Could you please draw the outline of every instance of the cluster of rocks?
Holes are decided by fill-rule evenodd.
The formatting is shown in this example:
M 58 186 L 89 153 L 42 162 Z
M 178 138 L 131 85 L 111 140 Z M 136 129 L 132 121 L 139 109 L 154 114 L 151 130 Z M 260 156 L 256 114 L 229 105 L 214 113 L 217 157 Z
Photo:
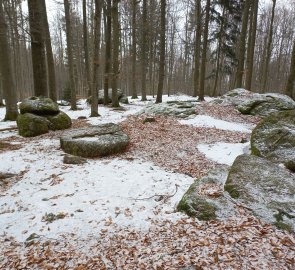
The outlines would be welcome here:
M 218 99 L 213 100 L 212 102 L 227 105 L 231 105 L 235 106 L 237 110 L 243 114 L 254 115 L 258 115 L 264 117 L 268 116 L 270 113 L 291 110 L 295 110 L 295 101 L 291 98 L 285 95 L 276 93 L 270 93 L 260 94 L 251 92 L 242 88 L 238 88 L 227 92 L 227 93 Z
M 120 89 L 117 90 L 118 101 L 124 104 L 129 104 L 128 97 L 124 95 L 123 91 Z M 104 90 L 102 89 L 100 90 L 98 90 L 98 104 L 103 104 L 104 102 Z M 108 92 L 108 102 L 111 103 L 112 101 L 112 89 L 109 89 Z M 92 98 L 91 96 L 87 98 L 87 102 L 90 104 L 91 104 Z
M 274 224 L 279 228 L 291 231 L 295 231 L 295 110 L 282 109 L 280 112 L 278 108 L 271 107 L 271 113 L 260 122 L 253 131 L 251 135 L 251 155 L 244 155 L 238 156 L 231 167 L 225 166 L 220 166 L 211 172 L 206 176 L 194 182 L 178 204 L 178 210 L 186 212 L 189 216 L 195 216 L 201 220 L 224 219 L 237 214 L 235 204 L 250 210 L 258 217 L 266 222 Z M 258 111 L 265 113 L 261 106 Z
M 170 101 L 162 103 L 153 103 L 146 106 L 143 110 L 139 112 L 139 114 L 156 115 L 173 116 L 177 118 L 186 118 L 197 115 L 196 108 L 196 100 L 189 100 L 187 101 Z
M 17 119 L 17 123 L 18 129 L 20 135 L 26 137 L 31 137 L 36 136 L 47 133 L 50 130 L 61 130 L 65 129 L 70 128 L 72 124 L 71 119 L 67 114 L 59 110 L 58 104 L 54 102 L 49 98 L 45 97 L 31 97 L 21 102 L 19 106 L 20 114 Z

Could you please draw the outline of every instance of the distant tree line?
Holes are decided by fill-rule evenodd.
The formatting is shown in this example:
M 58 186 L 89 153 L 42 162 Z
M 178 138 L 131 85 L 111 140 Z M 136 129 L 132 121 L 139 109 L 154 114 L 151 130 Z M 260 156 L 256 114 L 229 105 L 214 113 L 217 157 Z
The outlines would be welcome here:
M 49 1 L 41 0 L 0 0 L 0 106 L 4 98 L 7 106 L 6 120 L 14 120 L 17 116 L 17 101 L 32 95 L 48 96 L 54 100 L 67 98 L 71 103 L 71 109 L 76 110 L 76 98 L 92 96 L 91 115 L 98 116 L 97 89 L 104 89 L 105 95 L 104 104 L 108 105 L 107 92 L 112 89 L 112 106 L 119 106 L 116 88 L 120 88 L 134 99 L 140 95 L 142 100 L 146 100 L 148 95 L 157 95 L 156 102 L 162 102 L 162 95 L 180 92 L 204 99 L 204 95 L 217 96 L 232 88 L 241 87 L 257 92 L 275 92 L 284 93 L 294 98 L 295 60 L 295 3 L 290 3 L 287 7 L 275 0 L 268 6 L 263 5 L 257 0 L 84 0 L 55 0 L 57 9 L 49 14 L 54 17 L 54 22 L 49 25 L 47 7 Z M 22 10 L 27 6 L 28 15 Z

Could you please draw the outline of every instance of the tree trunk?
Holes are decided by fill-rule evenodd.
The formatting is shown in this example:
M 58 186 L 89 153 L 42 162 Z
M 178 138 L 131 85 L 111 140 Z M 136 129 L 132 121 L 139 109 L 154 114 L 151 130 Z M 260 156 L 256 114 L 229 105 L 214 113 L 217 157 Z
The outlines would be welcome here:
M 45 56 L 45 49 L 43 37 L 43 22 L 42 24 L 43 19 L 41 11 L 40 2 L 39 0 L 28 0 L 29 22 L 30 26 L 31 44 L 31 49 L 33 69 L 34 87 L 34 96 L 48 96 L 47 85 L 47 76 Z
M 73 64 L 73 60 L 72 43 L 73 45 L 72 38 L 72 33 L 70 15 L 70 5 L 68 0 L 64 0 L 65 17 L 66 23 L 66 32 L 67 52 L 68 60 L 69 74 L 71 93 L 71 110 L 77 110 L 76 99 L 76 93 L 74 75 Z
M 104 82 L 104 105 L 107 105 L 109 102 L 108 93 L 110 77 L 111 59 L 111 47 L 112 49 L 111 42 L 112 25 L 111 10 L 111 1 L 107 1 L 107 4 L 105 9 L 106 11 L 106 20 L 105 39 L 106 44 L 105 53 L 105 63 Z
M 3 80 L 3 84 L 4 96 L 6 104 L 6 112 L 4 120 L 9 120 L 13 121 L 17 119 L 18 113 L 17 102 L 12 73 L 12 69 L 10 55 L 10 50 L 8 42 L 7 31 L 7 25 L 5 21 L 5 17 L 3 7 L 3 0 L 0 0 L 0 72 L 2 75 Z
M 247 69 L 246 80 L 246 89 L 250 91 L 251 91 L 252 87 L 253 66 L 254 62 L 254 57 L 256 38 L 257 24 L 258 8 L 258 4 L 259 0 L 253 0 L 254 2 L 252 13 L 252 17 L 251 30 L 249 34 L 250 35 L 249 52 L 247 63 L 248 63 Z
M 242 23 L 242 27 L 240 37 L 239 45 L 239 49 L 238 64 L 236 78 L 236 86 L 237 88 L 241 88 L 243 84 L 244 64 L 245 60 L 246 44 L 247 29 L 248 23 L 249 12 L 251 0 L 245 0 Z
M 55 76 L 55 68 L 54 59 L 52 51 L 51 39 L 50 34 L 48 21 L 45 0 L 41 0 L 40 3 L 41 9 L 41 13 L 43 18 L 44 26 L 43 24 L 44 32 L 43 30 L 44 35 L 47 59 L 48 75 L 49 95 L 49 96 L 53 101 L 57 101 L 56 79 Z
M 269 32 L 267 45 L 266 52 L 266 58 L 264 64 L 263 74 L 262 79 L 262 90 L 264 94 L 266 91 L 267 82 L 268 70 L 271 56 L 272 48 L 273 30 L 274 17 L 275 13 L 276 0 L 273 0 L 272 14 L 271 17 Z
M 293 45 L 292 54 L 290 70 L 287 82 L 286 91 L 285 91 L 287 95 L 294 99 L 295 98 L 294 91 L 295 72 L 295 39 Z
M 147 0 L 143 0 L 142 13 L 142 38 L 141 43 L 142 41 L 141 48 L 141 74 L 142 72 L 141 80 L 142 86 L 141 84 L 142 90 L 141 88 L 142 96 L 142 101 L 146 101 L 147 100 L 146 95 L 146 78 L 147 68 L 146 70 L 147 62 L 146 64 L 147 56 Z
M 196 20 L 195 46 L 194 51 L 195 56 L 194 61 L 195 59 L 194 68 L 194 88 L 193 97 L 195 97 L 197 96 L 199 91 L 199 87 L 200 65 L 200 55 L 201 35 L 201 0 L 195 0 Z
M 206 13 L 204 30 L 204 34 L 203 38 L 204 40 L 203 44 L 202 59 L 201 69 L 200 82 L 200 86 L 199 101 L 204 101 L 204 95 L 205 81 L 206 71 L 206 67 L 208 40 L 208 31 L 210 15 L 210 0 L 207 0 L 206 5 Z
M 86 0 L 83 0 L 82 6 L 83 12 L 83 38 L 84 52 L 85 66 L 87 85 L 87 95 L 90 96 L 91 94 L 91 81 L 90 74 L 89 59 L 88 40 L 88 36 L 87 19 L 87 15 Z
M 137 98 L 136 79 L 136 29 L 137 25 L 136 22 L 136 11 L 137 1 L 139 0 L 132 0 L 132 78 L 131 83 L 132 95 L 132 99 L 136 99 Z
M 161 0 L 161 18 L 160 42 L 160 54 L 159 73 L 159 79 L 157 93 L 156 103 L 162 103 L 163 86 L 165 73 L 165 50 L 166 44 L 165 40 L 166 16 L 166 0 Z
M 119 71 L 119 55 L 120 37 L 119 14 L 118 7 L 120 0 L 113 0 L 112 13 L 112 18 L 113 24 L 112 22 L 113 38 L 113 60 L 112 81 L 112 106 L 115 107 L 119 107 L 118 95 L 117 94 Z
M 95 6 L 94 27 L 94 48 L 93 69 L 93 75 L 91 93 L 92 98 L 91 103 L 91 117 L 95 117 L 99 116 L 98 111 L 98 72 L 100 64 L 99 53 L 100 49 L 101 27 L 101 18 L 102 0 L 95 0 Z

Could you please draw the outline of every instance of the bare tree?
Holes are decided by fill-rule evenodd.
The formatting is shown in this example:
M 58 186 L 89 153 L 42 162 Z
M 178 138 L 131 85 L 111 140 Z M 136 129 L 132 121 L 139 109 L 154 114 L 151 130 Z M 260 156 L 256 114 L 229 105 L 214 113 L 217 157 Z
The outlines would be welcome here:
M 43 25 L 44 20 L 42 16 L 41 9 L 40 0 L 28 0 L 29 22 L 30 26 L 31 44 L 33 70 L 34 86 L 34 94 L 37 96 L 48 96 L 47 85 L 47 76 L 45 56 L 45 49 L 43 37 L 43 33 L 42 32 L 44 28 Z
M 199 101 L 204 101 L 204 90 L 205 86 L 206 66 L 207 57 L 208 41 L 208 31 L 210 15 L 210 0 L 207 0 L 206 4 L 206 8 L 205 13 L 206 13 L 205 18 L 204 32 L 203 39 L 203 45 L 202 58 L 201 69 L 200 82 L 200 86 Z
M 91 94 L 91 81 L 90 76 L 89 57 L 88 40 L 88 36 L 87 17 L 87 13 L 86 0 L 83 0 L 82 4 L 83 16 L 83 34 L 84 52 L 85 66 L 87 85 L 87 95 L 90 96 Z
M 91 107 L 91 117 L 95 117 L 99 116 L 98 111 L 98 88 L 97 84 L 98 80 L 98 72 L 100 64 L 99 54 L 100 50 L 101 27 L 101 18 L 102 0 L 95 0 L 95 6 L 94 27 L 94 48 L 93 69 L 93 75 L 91 93 L 92 98 Z
M 41 12 L 43 20 L 43 27 L 44 31 L 43 31 L 45 43 L 47 60 L 48 74 L 49 95 L 49 96 L 52 100 L 57 101 L 56 79 L 55 76 L 55 67 L 53 54 L 52 49 L 50 33 L 47 15 L 46 6 L 45 0 L 40 0 L 40 4 Z
M 265 92 L 266 90 L 269 65 L 271 57 L 272 47 L 273 31 L 273 27 L 275 12 L 276 0 L 273 0 L 272 13 L 270 23 L 268 38 L 266 50 L 266 58 L 264 62 L 264 65 L 262 79 L 262 91 Z
M 195 0 L 195 14 L 196 18 L 195 35 L 195 47 L 194 52 L 195 56 L 194 61 L 195 59 L 194 72 L 194 90 L 193 95 L 195 98 L 198 94 L 199 90 L 199 85 L 200 67 L 199 69 L 200 63 L 199 57 L 200 55 L 201 33 L 201 0 Z
M 113 0 L 112 11 L 112 20 L 113 40 L 113 55 L 112 76 L 112 105 L 113 107 L 117 107 L 121 106 L 119 104 L 117 92 L 118 85 L 119 69 L 119 56 L 120 36 L 119 13 L 119 8 L 118 8 L 120 0 Z
M 77 110 L 76 99 L 76 93 L 74 76 L 73 63 L 73 59 L 72 44 L 73 46 L 72 37 L 71 21 L 70 16 L 70 5 L 68 0 L 64 0 L 65 17 L 66 23 L 66 32 L 67 52 L 68 59 L 69 75 L 70 82 L 71 96 L 71 109 L 73 110 Z
M 132 99 L 136 99 L 137 98 L 136 79 L 136 29 L 137 25 L 136 20 L 136 12 L 138 0 L 132 0 L 132 80 L 131 84 L 132 92 Z
M 0 73 L 2 74 L 3 82 L 4 95 L 6 106 L 6 112 L 4 120 L 8 120 L 15 121 L 18 115 L 17 103 L 15 89 L 13 80 L 11 62 L 10 55 L 10 51 L 8 42 L 7 31 L 7 26 L 3 9 L 3 0 L 0 0 Z
M 146 79 L 147 67 L 146 69 L 147 63 L 146 64 L 147 56 L 147 10 L 147 0 L 143 0 L 142 7 L 142 30 L 141 49 L 141 80 L 142 86 L 141 84 L 142 97 L 141 101 L 145 101 L 147 100 L 146 95 Z
M 238 64 L 236 76 L 236 87 L 238 88 L 242 87 L 243 83 L 244 67 L 245 58 L 246 50 L 246 44 L 247 30 L 249 14 L 251 0 L 245 0 L 243 15 L 242 22 L 242 27 L 240 36 L 239 47 Z
M 160 29 L 161 27 L 160 34 L 160 53 L 159 72 L 159 77 L 157 94 L 156 103 L 161 103 L 162 101 L 163 87 L 165 72 L 165 52 L 166 42 L 165 40 L 166 36 L 165 32 L 166 22 L 166 0 L 161 0 L 161 14 L 160 21 L 161 19 L 161 24 Z
M 110 77 L 111 61 L 111 53 L 112 45 L 111 47 L 112 20 L 111 10 L 112 4 L 111 6 L 111 1 L 107 1 L 107 3 L 103 6 L 106 6 L 104 10 L 106 14 L 105 34 L 105 58 L 104 87 L 104 105 L 107 105 L 109 102 L 108 93 Z

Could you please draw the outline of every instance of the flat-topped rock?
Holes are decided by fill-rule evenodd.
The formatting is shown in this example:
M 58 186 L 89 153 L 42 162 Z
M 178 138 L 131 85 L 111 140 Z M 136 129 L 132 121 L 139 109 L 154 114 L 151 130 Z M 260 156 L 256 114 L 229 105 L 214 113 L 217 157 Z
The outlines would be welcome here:
M 71 154 L 76 156 L 87 157 L 96 157 L 105 156 L 121 152 L 125 150 L 129 143 L 129 139 L 128 135 L 123 132 L 121 128 L 117 124 L 110 123 L 78 129 L 69 130 L 71 131 L 64 133 L 60 139 L 61 147 L 66 153 Z
M 45 115 L 54 115 L 58 113 L 59 112 L 59 108 L 57 103 L 53 102 L 50 98 L 44 97 L 35 97 L 33 96 L 22 101 L 20 105 L 19 104 L 20 113 L 22 114 L 29 113 L 33 113 L 33 114 L 42 116 Z
M 151 104 L 145 107 L 139 114 L 160 115 L 169 116 L 173 116 L 179 118 L 187 118 L 191 116 L 195 116 L 197 114 L 195 100 L 194 102 L 190 101 L 172 101 L 164 103 Z

